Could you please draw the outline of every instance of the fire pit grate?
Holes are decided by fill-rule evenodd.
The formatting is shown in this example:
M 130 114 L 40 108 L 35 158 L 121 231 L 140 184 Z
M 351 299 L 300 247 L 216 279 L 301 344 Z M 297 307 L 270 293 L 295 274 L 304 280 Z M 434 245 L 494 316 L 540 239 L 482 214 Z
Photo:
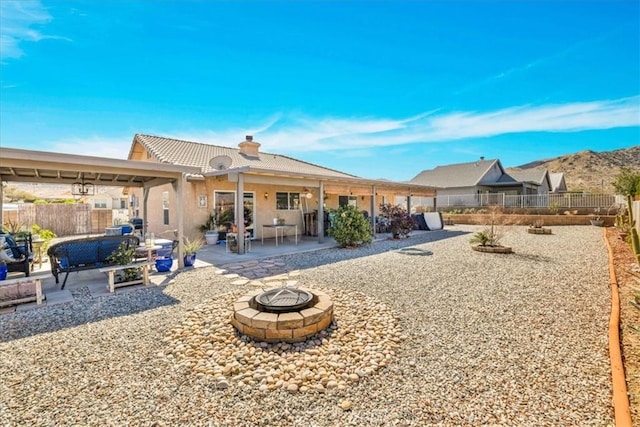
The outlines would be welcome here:
M 259 311 L 263 311 L 275 313 L 298 311 L 311 305 L 313 298 L 313 294 L 304 290 L 292 288 L 283 287 L 268 290 L 256 296 L 255 301 Z

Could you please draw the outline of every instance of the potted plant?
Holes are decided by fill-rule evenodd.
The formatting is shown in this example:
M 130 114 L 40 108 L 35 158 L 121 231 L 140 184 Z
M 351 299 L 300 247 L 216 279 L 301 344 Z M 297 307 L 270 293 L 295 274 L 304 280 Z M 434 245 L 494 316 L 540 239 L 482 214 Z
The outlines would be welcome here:
M 40 252 L 39 257 L 46 255 L 47 251 L 52 239 L 56 238 L 57 236 L 54 232 L 48 229 L 44 229 L 35 223 L 32 227 L 32 235 L 33 243 L 40 243 L 39 252 Z
M 533 222 L 533 224 L 526 230 L 530 234 L 551 234 L 551 229 L 549 228 L 543 228 L 544 222 L 542 219 L 538 219 Z
M 106 259 L 108 261 L 118 265 L 128 265 L 133 262 L 135 255 L 135 247 L 131 246 L 126 242 L 122 242 L 114 252 L 109 255 Z M 141 269 L 138 267 L 134 267 L 115 272 L 115 282 L 118 283 L 133 281 L 141 278 Z
M 4 260 L 0 260 L 0 280 L 4 280 L 7 278 L 8 270 L 6 263 Z
M 485 229 L 474 234 L 470 242 L 472 245 L 472 249 L 479 252 L 498 253 L 506 254 L 513 253 L 512 248 L 501 244 L 501 240 L 505 234 L 504 226 L 506 225 L 506 220 L 499 208 L 495 207 L 492 207 L 489 215 L 489 224 Z
M 619 233 L 620 238 L 626 241 L 631 231 L 635 224 L 635 220 L 634 222 L 624 208 L 616 216 L 615 222 L 615 226 Z
M 215 212 L 210 213 L 205 223 L 199 226 L 199 230 L 204 233 L 204 237 L 207 244 L 217 244 L 219 237 L 219 233 L 217 228 L 218 220 L 216 210 Z
M 185 238 L 184 251 L 184 266 L 193 266 L 195 261 L 197 252 L 204 246 L 204 241 L 199 238 L 193 241 L 188 238 Z

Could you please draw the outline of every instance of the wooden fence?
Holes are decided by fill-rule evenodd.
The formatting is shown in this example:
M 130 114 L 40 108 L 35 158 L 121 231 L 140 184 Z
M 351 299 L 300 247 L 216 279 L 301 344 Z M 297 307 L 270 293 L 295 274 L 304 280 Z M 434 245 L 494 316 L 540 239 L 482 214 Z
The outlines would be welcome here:
M 104 233 L 105 228 L 113 224 L 112 209 L 98 210 L 92 209 L 89 204 L 25 204 L 18 204 L 18 210 L 3 210 L 3 220 L 5 224 L 17 224 L 21 229 L 30 230 L 32 225 L 36 224 L 42 228 L 51 230 L 60 237 L 87 234 Z

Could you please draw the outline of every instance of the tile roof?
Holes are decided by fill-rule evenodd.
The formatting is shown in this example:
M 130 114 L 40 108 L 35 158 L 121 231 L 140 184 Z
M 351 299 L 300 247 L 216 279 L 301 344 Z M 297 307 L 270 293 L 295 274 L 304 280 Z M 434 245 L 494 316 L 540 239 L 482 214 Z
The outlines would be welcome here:
M 359 177 L 281 155 L 260 152 L 258 157 L 248 156 L 240 152 L 240 148 L 234 148 L 142 134 L 136 134 L 133 142 L 138 142 L 160 162 L 184 166 L 193 166 L 201 168 L 203 174 L 216 171 L 209 164 L 210 159 L 219 156 L 227 156 L 232 159 L 229 169 L 245 167 L 291 173 L 316 175 L 339 178 L 357 178 Z
M 492 159 L 490 160 L 480 160 L 473 162 L 439 166 L 431 170 L 424 170 L 414 177 L 410 182 L 412 183 L 438 187 L 444 188 L 471 187 L 481 183 L 488 171 L 497 163 L 502 170 L 498 159 Z

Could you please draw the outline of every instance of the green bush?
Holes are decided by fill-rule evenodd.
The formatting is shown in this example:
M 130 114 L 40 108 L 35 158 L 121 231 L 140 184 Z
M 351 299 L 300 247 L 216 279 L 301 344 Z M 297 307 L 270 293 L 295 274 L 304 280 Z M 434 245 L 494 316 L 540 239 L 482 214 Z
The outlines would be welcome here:
M 623 167 L 612 183 L 617 193 L 617 194 L 628 195 L 636 195 L 640 194 L 640 169 L 636 169 L 629 167 Z
M 475 233 L 470 241 L 470 243 L 474 244 L 476 243 L 480 245 L 481 246 L 486 246 L 490 244 L 491 239 L 488 232 L 485 230 L 486 231 L 482 231 Z
M 371 226 L 368 220 L 364 217 L 363 213 L 353 206 L 349 205 L 340 208 L 335 212 L 335 216 L 331 227 L 328 233 L 339 243 L 341 247 L 354 246 L 371 243 L 372 239 L 372 235 Z

